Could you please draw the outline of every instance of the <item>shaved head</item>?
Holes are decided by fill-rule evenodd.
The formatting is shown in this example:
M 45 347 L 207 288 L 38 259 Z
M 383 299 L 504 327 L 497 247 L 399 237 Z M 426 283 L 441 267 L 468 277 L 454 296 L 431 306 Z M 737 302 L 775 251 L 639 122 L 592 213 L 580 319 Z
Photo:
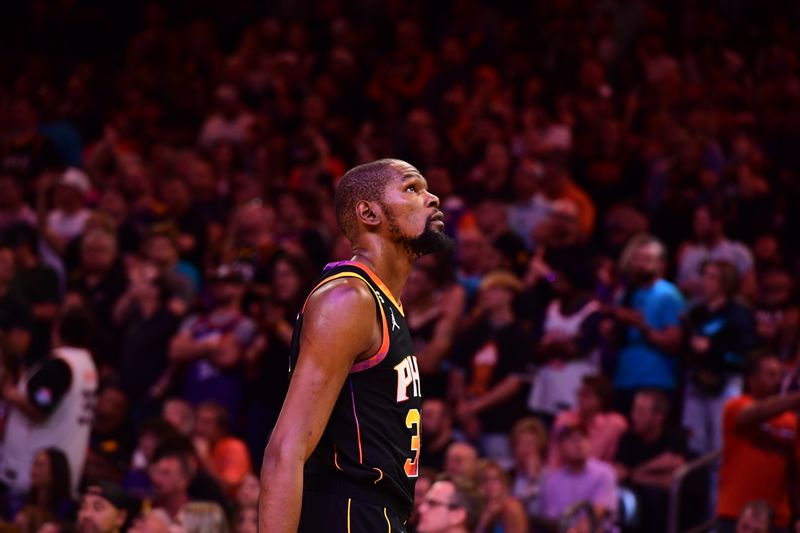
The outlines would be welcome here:
M 337 220 L 340 228 L 349 240 L 354 241 L 358 234 L 359 227 L 356 215 L 356 206 L 359 201 L 381 202 L 385 188 L 391 179 L 400 177 L 397 165 L 405 163 L 396 159 L 382 159 L 356 166 L 344 174 L 338 183 L 335 193 L 335 201 Z

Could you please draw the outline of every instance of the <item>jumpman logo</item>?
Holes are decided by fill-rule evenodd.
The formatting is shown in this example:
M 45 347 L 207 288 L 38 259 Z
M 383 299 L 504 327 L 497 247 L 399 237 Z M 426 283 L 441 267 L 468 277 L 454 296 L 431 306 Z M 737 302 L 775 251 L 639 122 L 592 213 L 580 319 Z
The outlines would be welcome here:
M 393 331 L 396 329 L 400 329 L 399 325 L 396 320 L 394 314 L 393 309 L 389 308 L 390 311 L 392 326 L 391 330 Z

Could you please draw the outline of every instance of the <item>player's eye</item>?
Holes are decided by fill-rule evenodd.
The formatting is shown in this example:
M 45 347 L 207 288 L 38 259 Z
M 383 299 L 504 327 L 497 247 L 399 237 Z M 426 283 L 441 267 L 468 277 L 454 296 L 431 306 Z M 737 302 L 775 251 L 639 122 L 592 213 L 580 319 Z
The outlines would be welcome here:
M 416 185 L 411 184 L 413 185 L 409 185 L 406 187 L 406 191 L 416 192 L 417 190 L 417 189 Z

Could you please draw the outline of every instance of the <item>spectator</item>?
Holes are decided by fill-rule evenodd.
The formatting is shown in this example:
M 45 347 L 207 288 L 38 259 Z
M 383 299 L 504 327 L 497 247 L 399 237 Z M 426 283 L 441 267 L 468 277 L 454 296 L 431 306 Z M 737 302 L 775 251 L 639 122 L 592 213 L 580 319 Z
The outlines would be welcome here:
M 499 464 L 491 461 L 483 461 L 479 467 L 478 477 L 481 491 L 484 501 L 484 508 L 476 531 L 480 533 L 494 532 L 498 529 L 508 533 L 528 533 L 528 522 L 524 507 L 510 492 L 509 480 L 506 472 L 501 468 Z
M 688 243 L 683 246 L 678 258 L 678 264 L 677 283 L 686 296 L 690 298 L 701 296 L 703 292 L 703 265 L 710 260 L 725 260 L 735 267 L 741 280 L 743 292 L 749 295 L 755 293 L 754 262 L 753 255 L 749 248 L 742 243 L 728 239 L 725 234 L 722 213 L 716 208 L 706 205 L 699 205 L 694 212 L 694 227 L 695 243 Z
M 655 390 L 641 390 L 635 395 L 631 415 L 631 428 L 621 437 L 615 460 L 618 481 L 629 485 L 637 495 L 641 507 L 642 527 L 645 531 L 665 531 L 668 507 L 669 493 L 675 471 L 685 464 L 687 456 L 686 441 L 682 430 L 668 427 L 669 401 L 663 392 Z
M 93 324 L 88 311 L 83 308 L 67 309 L 60 321 L 56 345 L 50 357 L 41 365 L 27 371 L 17 384 L 7 376 L 3 387 L 3 397 L 10 407 L 0 459 L 0 478 L 15 492 L 27 491 L 31 487 L 30 468 L 37 450 L 55 447 L 63 451 L 69 461 L 69 471 L 75 473 L 71 480 L 71 491 L 77 487 L 86 457 L 93 414 L 94 398 L 98 383 L 97 371 L 91 356 L 87 349 Z
M 563 426 L 555 436 L 559 449 L 562 465 L 550 471 L 545 475 L 541 491 L 542 515 L 549 520 L 558 520 L 569 507 L 584 500 L 591 504 L 596 516 L 603 517 L 615 516 L 617 508 L 617 492 L 613 468 L 609 464 L 589 457 L 587 433 L 580 425 Z
M 577 409 L 569 411 L 563 411 L 557 416 L 553 426 L 553 432 L 557 433 L 561 427 L 578 424 L 585 428 L 589 437 L 590 457 L 609 463 L 614 461 L 620 439 L 628 427 L 626 419 L 621 415 L 611 410 L 613 401 L 613 389 L 608 379 L 601 375 L 584 376 L 577 394 Z M 558 445 L 550 445 L 548 462 L 549 466 L 558 466 L 560 459 L 558 453 Z
M 547 448 L 547 432 L 544 426 L 537 418 L 527 417 L 517 421 L 512 429 L 510 437 L 512 451 L 514 459 L 514 467 L 511 471 L 511 494 L 519 500 L 523 505 L 529 519 L 541 514 L 540 504 L 541 486 L 545 471 L 544 453 Z
M 15 275 L 14 255 L 11 249 L 0 243 L 0 346 L 7 361 L 4 361 L 5 371 L 16 373 L 24 360 L 31 343 L 31 323 L 30 308 L 23 296 L 16 291 L 12 285 Z
M 234 515 L 233 526 L 234 533 L 258 533 L 258 509 L 257 505 L 248 505 L 239 507 Z
M 478 453 L 476 449 L 468 443 L 462 442 L 453 442 L 447 449 L 445 456 L 444 473 L 455 478 L 461 478 L 473 482 L 476 480 L 478 464 Z
M 546 310 L 536 351 L 539 364 L 528 400 L 528 409 L 552 419 L 560 411 L 573 408 L 578 389 L 584 376 L 596 373 L 599 369 L 599 325 L 601 317 L 601 304 L 590 295 L 594 285 L 594 276 L 586 263 L 582 253 L 574 249 L 550 250 L 544 256 L 543 260 L 548 269 L 545 279 L 549 284 L 554 296 Z
M 25 361 L 29 367 L 45 358 L 51 347 L 51 332 L 57 316 L 59 303 L 62 295 L 62 285 L 58 273 L 43 262 L 40 256 L 39 236 L 32 226 L 25 224 L 18 224 L 8 229 L 9 244 L 13 250 L 16 267 L 16 274 L 13 284 L 30 304 L 31 326 L 31 341 Z
M 87 486 L 83 493 L 80 509 L 78 513 L 78 533 L 120 533 L 125 530 L 125 526 L 131 517 L 132 507 L 131 497 L 119 486 L 105 481 L 100 481 L 94 484 Z
M 444 477 L 433 484 L 420 505 L 420 520 L 417 529 L 417 533 L 469 533 L 474 532 L 482 512 L 483 502 L 475 485 L 465 480 Z
M 16 514 L 13 522 L 22 523 L 30 523 L 41 519 L 61 521 L 71 521 L 74 517 L 76 509 L 70 494 L 72 485 L 71 481 L 72 477 L 68 460 L 64 453 L 57 448 L 47 448 L 36 453 L 30 469 L 30 488 L 23 502 L 23 506 Z
M 663 278 L 666 259 L 666 249 L 658 240 L 650 236 L 642 235 L 630 240 L 620 260 L 622 270 L 629 278 L 630 283 L 618 307 L 613 308 L 613 316 L 622 329 L 622 335 L 614 381 L 618 397 L 617 406 L 620 411 L 629 412 L 632 398 L 638 389 L 649 387 L 660 388 L 674 395 L 678 383 L 677 362 L 675 357 L 682 340 L 679 318 L 684 306 L 684 301 L 677 288 Z
M 486 454 L 491 458 L 509 461 L 510 455 L 507 433 L 521 413 L 523 386 L 522 375 L 526 362 L 524 348 L 528 343 L 528 337 L 520 322 L 515 316 L 512 305 L 514 295 L 521 290 L 522 284 L 514 275 L 507 272 L 498 271 L 488 274 L 482 281 L 478 304 L 474 312 L 476 320 L 463 334 L 461 340 L 455 349 L 454 369 L 451 373 L 449 394 L 457 403 L 456 416 L 469 437 L 474 439 L 479 437 Z
M 701 455 L 722 448 L 722 411 L 727 400 L 741 393 L 741 369 L 745 357 L 757 344 L 754 318 L 750 310 L 736 299 L 739 286 L 739 278 L 735 266 L 724 260 L 711 260 L 702 267 L 703 299 L 689 308 L 685 317 L 689 357 L 689 379 L 686 385 L 683 418 L 683 426 L 689 429 L 691 450 Z
M 254 119 L 252 115 L 244 110 L 241 104 L 237 90 L 229 84 L 217 86 L 215 96 L 218 111 L 209 116 L 202 125 L 199 142 L 202 147 L 209 149 L 222 142 L 231 143 L 235 145 L 241 144 L 245 141 L 248 130 L 251 126 Z
M 127 467 L 127 463 L 133 450 L 133 435 L 128 424 L 130 402 L 121 389 L 111 386 L 107 386 L 98 395 L 92 431 L 90 435 L 90 448 L 84 471 L 84 480 L 104 480 L 120 483 Z
M 425 383 L 425 398 L 442 398 L 446 397 L 448 357 L 453 346 L 460 321 L 464 311 L 466 294 L 463 288 L 454 282 L 451 262 L 437 256 L 424 256 L 434 258 L 432 260 L 420 259 L 410 275 L 410 280 L 405 286 L 402 298 L 410 331 L 415 344 L 417 358 L 421 376 Z
M 748 502 L 742 510 L 737 521 L 735 533 L 768 533 L 774 531 L 774 512 L 771 506 L 766 502 L 759 500 Z
M 123 479 L 123 487 L 134 496 L 144 499 L 150 497 L 151 486 L 149 477 L 148 468 L 154 459 L 155 452 L 162 442 L 166 441 L 177 434 L 173 427 L 165 421 L 159 418 L 145 420 L 140 426 L 136 447 L 132 455 L 129 468 Z
M 27 194 L 32 191 L 35 180 L 45 171 L 53 171 L 63 166 L 63 161 L 55 145 L 37 130 L 38 112 L 29 96 L 17 96 L 9 104 L 8 114 L 0 149 L 0 168 L 3 172 L 15 175 L 22 183 Z
M 159 183 L 161 197 L 165 206 L 165 212 L 162 222 L 175 228 L 177 232 L 177 243 L 181 258 L 198 269 L 203 266 L 207 243 L 207 222 L 193 203 L 192 192 L 183 180 L 176 178 L 163 180 Z
M 241 312 L 241 304 L 244 293 L 244 281 L 240 272 L 226 264 L 217 269 L 211 283 L 214 305 L 209 312 L 191 316 L 182 324 L 177 334 L 170 343 L 169 356 L 172 362 L 182 366 L 183 396 L 194 406 L 206 400 L 214 400 L 226 409 L 232 421 L 236 421 L 241 410 L 243 380 L 242 367 L 243 350 L 252 342 L 256 327 L 253 321 Z
M 426 495 L 436 480 L 437 476 L 437 472 L 427 467 L 422 466 L 420 470 L 418 478 L 414 488 L 414 499 L 412 512 L 407 522 L 410 531 L 415 532 L 420 518 L 420 507 Z
M 221 485 L 227 494 L 233 496 L 246 475 L 252 472 L 248 449 L 243 441 L 229 434 L 228 414 L 223 407 L 210 400 L 199 405 L 196 411 L 196 420 L 194 430 L 194 442 L 200 459 L 206 469 Z
M 772 270 L 765 273 L 759 282 L 759 295 L 755 303 L 754 315 L 760 344 L 772 350 L 784 361 L 792 355 L 800 334 L 800 310 L 794 298 L 795 282 L 791 275 L 785 270 Z
M 85 198 L 92 186 L 88 176 L 80 169 L 69 167 L 54 184 L 53 199 L 54 208 L 45 213 L 46 209 L 46 195 L 52 192 L 46 185 L 40 188 L 37 208 L 39 212 L 41 234 L 55 251 L 62 253 L 66 250 L 67 245 L 82 234 L 91 213 L 85 204 Z
M 170 398 L 165 401 L 163 405 L 161 415 L 164 420 L 171 425 L 174 430 L 183 435 L 189 437 L 194 436 L 196 419 L 194 410 L 190 404 L 184 400 L 179 398 Z
M 795 462 L 795 436 L 797 429 L 797 418 L 795 412 L 800 405 L 800 392 L 796 391 L 778 396 L 783 367 L 777 357 L 769 352 L 761 351 L 750 355 L 745 366 L 745 393 L 730 400 L 725 406 L 723 414 L 723 453 L 720 471 L 717 514 L 720 531 L 735 531 L 735 522 L 748 502 L 755 499 L 762 499 L 775 510 L 775 527 L 788 529 L 790 514 L 790 470 Z
M 443 470 L 445 459 L 445 455 L 450 446 L 457 439 L 454 432 L 452 415 L 446 401 L 436 398 L 423 399 L 422 416 L 422 438 L 426 443 L 421 452 L 420 461 L 421 466 L 431 468 L 437 471 Z
M 25 224 L 33 226 L 37 224 L 37 217 L 35 212 L 30 205 L 26 203 L 22 188 L 20 182 L 13 175 L 0 173 L 0 232 L 4 232 L 16 224 Z

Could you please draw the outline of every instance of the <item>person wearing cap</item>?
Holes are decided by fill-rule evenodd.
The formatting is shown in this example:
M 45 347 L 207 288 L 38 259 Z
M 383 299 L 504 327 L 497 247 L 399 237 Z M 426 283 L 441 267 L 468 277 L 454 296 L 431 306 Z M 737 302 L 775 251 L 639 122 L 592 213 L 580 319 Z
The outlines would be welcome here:
M 78 515 L 78 532 L 83 533 L 120 533 L 128 519 L 131 506 L 131 498 L 122 488 L 115 484 L 105 481 L 99 481 L 86 487 L 82 497 L 81 504 Z
M 471 437 L 480 439 L 485 452 L 490 458 L 507 463 L 503 466 L 510 466 L 511 461 L 508 434 L 516 420 L 522 415 L 524 382 L 522 376 L 530 356 L 531 339 L 516 316 L 512 305 L 515 297 L 522 289 L 522 282 L 512 273 L 505 271 L 495 271 L 486 275 L 481 282 L 472 324 L 468 326 L 454 350 L 453 367 L 450 378 L 450 396 L 456 399 L 457 405 L 456 414 L 462 426 Z
M 63 253 L 69 243 L 83 233 L 86 224 L 92 213 L 86 206 L 85 199 L 92 186 L 87 174 L 79 168 L 71 167 L 66 169 L 54 183 L 53 198 L 53 209 L 46 213 L 46 196 L 49 192 L 49 187 L 44 187 L 40 189 L 37 205 L 40 223 L 40 230 L 47 241 L 58 253 Z
M 234 421 L 241 411 L 243 380 L 241 365 L 244 350 L 251 344 L 256 332 L 256 323 L 241 312 L 241 304 L 245 289 L 245 272 L 239 265 L 225 264 L 217 268 L 210 281 L 213 305 L 209 312 L 192 315 L 186 319 L 170 342 L 169 358 L 172 363 L 181 367 L 184 386 L 182 397 L 195 406 L 205 401 L 213 400 L 223 406 Z
M 545 519 L 556 520 L 570 507 L 582 501 L 588 501 L 592 506 L 596 516 L 601 517 L 612 515 L 617 511 L 617 492 L 615 471 L 611 464 L 590 457 L 589 442 L 585 427 L 579 424 L 570 424 L 558 428 L 554 436 L 558 446 L 561 459 L 560 466 L 550 470 L 546 473 L 541 490 L 541 510 Z

